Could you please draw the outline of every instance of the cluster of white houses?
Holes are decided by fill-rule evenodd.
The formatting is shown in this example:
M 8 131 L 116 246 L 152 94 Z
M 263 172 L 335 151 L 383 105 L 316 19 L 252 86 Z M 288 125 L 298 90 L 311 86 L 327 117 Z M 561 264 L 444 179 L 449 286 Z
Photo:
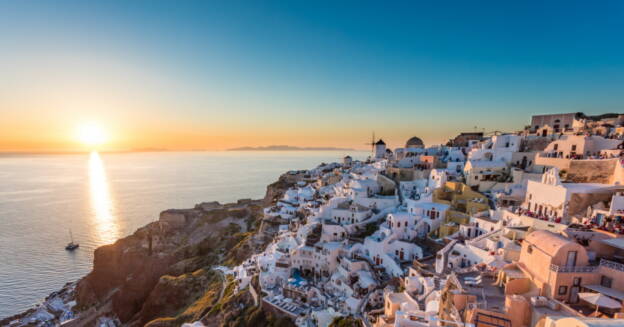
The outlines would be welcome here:
M 300 326 L 328 326 L 334 317 L 352 316 L 366 326 L 390 327 L 449 326 L 624 326 L 624 184 L 624 115 L 589 116 L 579 113 L 535 116 L 524 130 L 513 133 L 463 133 L 445 145 L 428 147 L 417 137 L 410 138 L 403 147 L 390 150 L 382 140 L 376 141 L 372 155 L 364 162 L 346 156 L 342 163 L 323 165 L 309 171 L 271 207 L 265 209 L 264 223 L 280 225 L 271 245 L 234 269 L 241 289 L 252 285 L 251 280 L 257 277 L 262 306 L 290 317 Z

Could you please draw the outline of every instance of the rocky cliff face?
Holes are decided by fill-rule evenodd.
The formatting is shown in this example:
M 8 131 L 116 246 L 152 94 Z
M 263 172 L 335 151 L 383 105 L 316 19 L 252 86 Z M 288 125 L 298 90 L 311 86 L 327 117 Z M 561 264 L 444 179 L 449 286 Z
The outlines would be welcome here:
M 142 326 L 157 318 L 171 316 L 199 300 L 216 280 L 210 266 L 219 263 L 231 249 L 254 233 L 256 222 L 262 218 L 261 201 L 246 201 L 248 202 L 215 206 L 205 211 L 200 204 L 195 209 L 168 211 L 163 213 L 160 220 L 138 230 L 132 235 L 118 241 L 114 244 L 100 247 L 95 251 L 94 266 L 92 272 L 78 282 L 76 289 L 77 308 L 84 312 L 75 325 L 89 324 L 103 314 L 109 314 L 118 318 L 121 323 L 131 326 Z M 247 248 L 248 254 L 253 253 L 253 248 Z
M 249 295 L 242 291 L 235 300 L 225 296 L 223 277 L 209 267 L 218 264 L 238 264 L 253 254 L 262 250 L 271 239 L 273 225 L 262 223 L 262 209 L 283 194 L 287 188 L 296 183 L 296 177 L 285 174 L 276 182 L 268 186 L 264 200 L 241 200 L 234 204 L 202 203 L 192 209 L 164 211 L 161 219 L 137 230 L 134 234 L 119 240 L 114 244 L 100 247 L 95 252 L 93 271 L 77 283 L 75 297 L 80 314 L 69 326 L 91 326 L 103 315 L 116 317 L 125 326 L 178 326 L 184 322 L 198 320 L 205 316 L 211 316 L 210 325 L 221 326 L 234 314 L 240 318 L 243 312 L 238 312 L 241 303 L 249 303 Z M 246 312 L 255 320 L 268 318 L 257 310 Z M 214 310 L 215 305 L 219 305 L 219 310 Z

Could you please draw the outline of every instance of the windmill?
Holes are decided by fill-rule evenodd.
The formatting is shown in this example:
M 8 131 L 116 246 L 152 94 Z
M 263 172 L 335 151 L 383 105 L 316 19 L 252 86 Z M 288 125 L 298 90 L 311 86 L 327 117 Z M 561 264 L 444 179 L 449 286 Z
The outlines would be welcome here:
M 372 136 L 372 138 L 370 143 L 365 143 L 365 145 L 370 145 L 371 147 L 371 154 L 374 154 L 375 146 L 376 143 L 375 138 L 375 134 L 373 131 Z

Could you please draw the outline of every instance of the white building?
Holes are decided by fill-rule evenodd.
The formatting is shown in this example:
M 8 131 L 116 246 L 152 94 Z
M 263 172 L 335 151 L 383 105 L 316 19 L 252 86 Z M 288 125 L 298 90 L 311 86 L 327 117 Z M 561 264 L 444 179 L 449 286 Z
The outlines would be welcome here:
M 445 220 L 447 213 L 451 206 L 445 204 L 422 200 L 418 201 L 409 199 L 405 201 L 407 206 L 407 212 L 411 215 L 419 218 L 417 219 L 426 224 L 423 231 L 426 234 L 438 229 Z
M 430 173 L 428 183 L 430 190 L 433 190 L 441 187 L 446 183 L 448 178 L 447 173 L 445 170 L 433 169 Z
M 469 160 L 464 167 L 464 174 L 467 185 L 471 187 L 476 186 L 491 184 L 490 182 L 497 182 L 509 173 L 509 169 L 507 165 L 504 161 L 485 161 L 481 160 L 477 161 L 473 160 Z
M 381 139 L 379 139 L 375 144 L 375 158 L 377 159 L 381 159 L 385 157 L 386 153 L 386 146 L 385 142 Z
M 468 154 L 468 160 L 474 160 L 504 161 L 506 163 L 510 163 L 512 159 L 512 154 L 519 151 L 522 138 L 521 136 L 508 134 L 502 135 L 494 135 L 488 140 L 482 141 L 480 148 L 473 148 Z
M 595 157 L 600 155 L 601 151 L 616 149 L 622 142 L 622 140 L 614 139 L 606 139 L 601 136 L 569 135 L 563 135 L 558 139 L 550 143 L 543 152 L 543 155 L 548 157 L 567 158 L 582 158 Z
M 534 215 L 567 220 L 571 214 L 580 214 L 579 209 L 584 209 L 588 206 L 598 201 L 599 199 L 592 200 L 592 194 L 597 193 L 602 193 L 609 196 L 613 193 L 617 191 L 619 187 L 605 184 L 587 183 L 562 183 L 559 176 L 559 168 L 552 168 L 542 175 L 542 180 L 538 182 L 530 180 L 528 182 L 526 195 L 523 207 Z M 578 207 L 583 204 L 579 202 L 571 203 L 571 198 L 575 195 L 580 195 L 577 197 L 588 199 L 583 208 Z M 570 206 L 575 206 L 575 210 L 570 213 Z
M 352 200 L 350 200 L 342 203 L 338 204 L 335 208 L 331 209 L 330 218 L 332 221 L 341 225 L 345 225 L 357 223 L 360 223 L 368 219 L 372 216 L 372 212 L 370 208 L 364 206 L 357 203 Z

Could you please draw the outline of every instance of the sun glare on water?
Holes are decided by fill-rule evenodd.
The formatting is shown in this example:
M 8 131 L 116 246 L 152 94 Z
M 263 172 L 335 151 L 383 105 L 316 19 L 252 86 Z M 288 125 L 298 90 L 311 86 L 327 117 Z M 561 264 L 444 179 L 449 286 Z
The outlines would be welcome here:
M 78 141 L 87 146 L 91 147 L 95 147 L 104 144 L 107 140 L 107 136 L 105 131 L 99 125 L 91 123 L 92 124 L 85 124 L 78 127 L 77 131 L 77 135 Z

